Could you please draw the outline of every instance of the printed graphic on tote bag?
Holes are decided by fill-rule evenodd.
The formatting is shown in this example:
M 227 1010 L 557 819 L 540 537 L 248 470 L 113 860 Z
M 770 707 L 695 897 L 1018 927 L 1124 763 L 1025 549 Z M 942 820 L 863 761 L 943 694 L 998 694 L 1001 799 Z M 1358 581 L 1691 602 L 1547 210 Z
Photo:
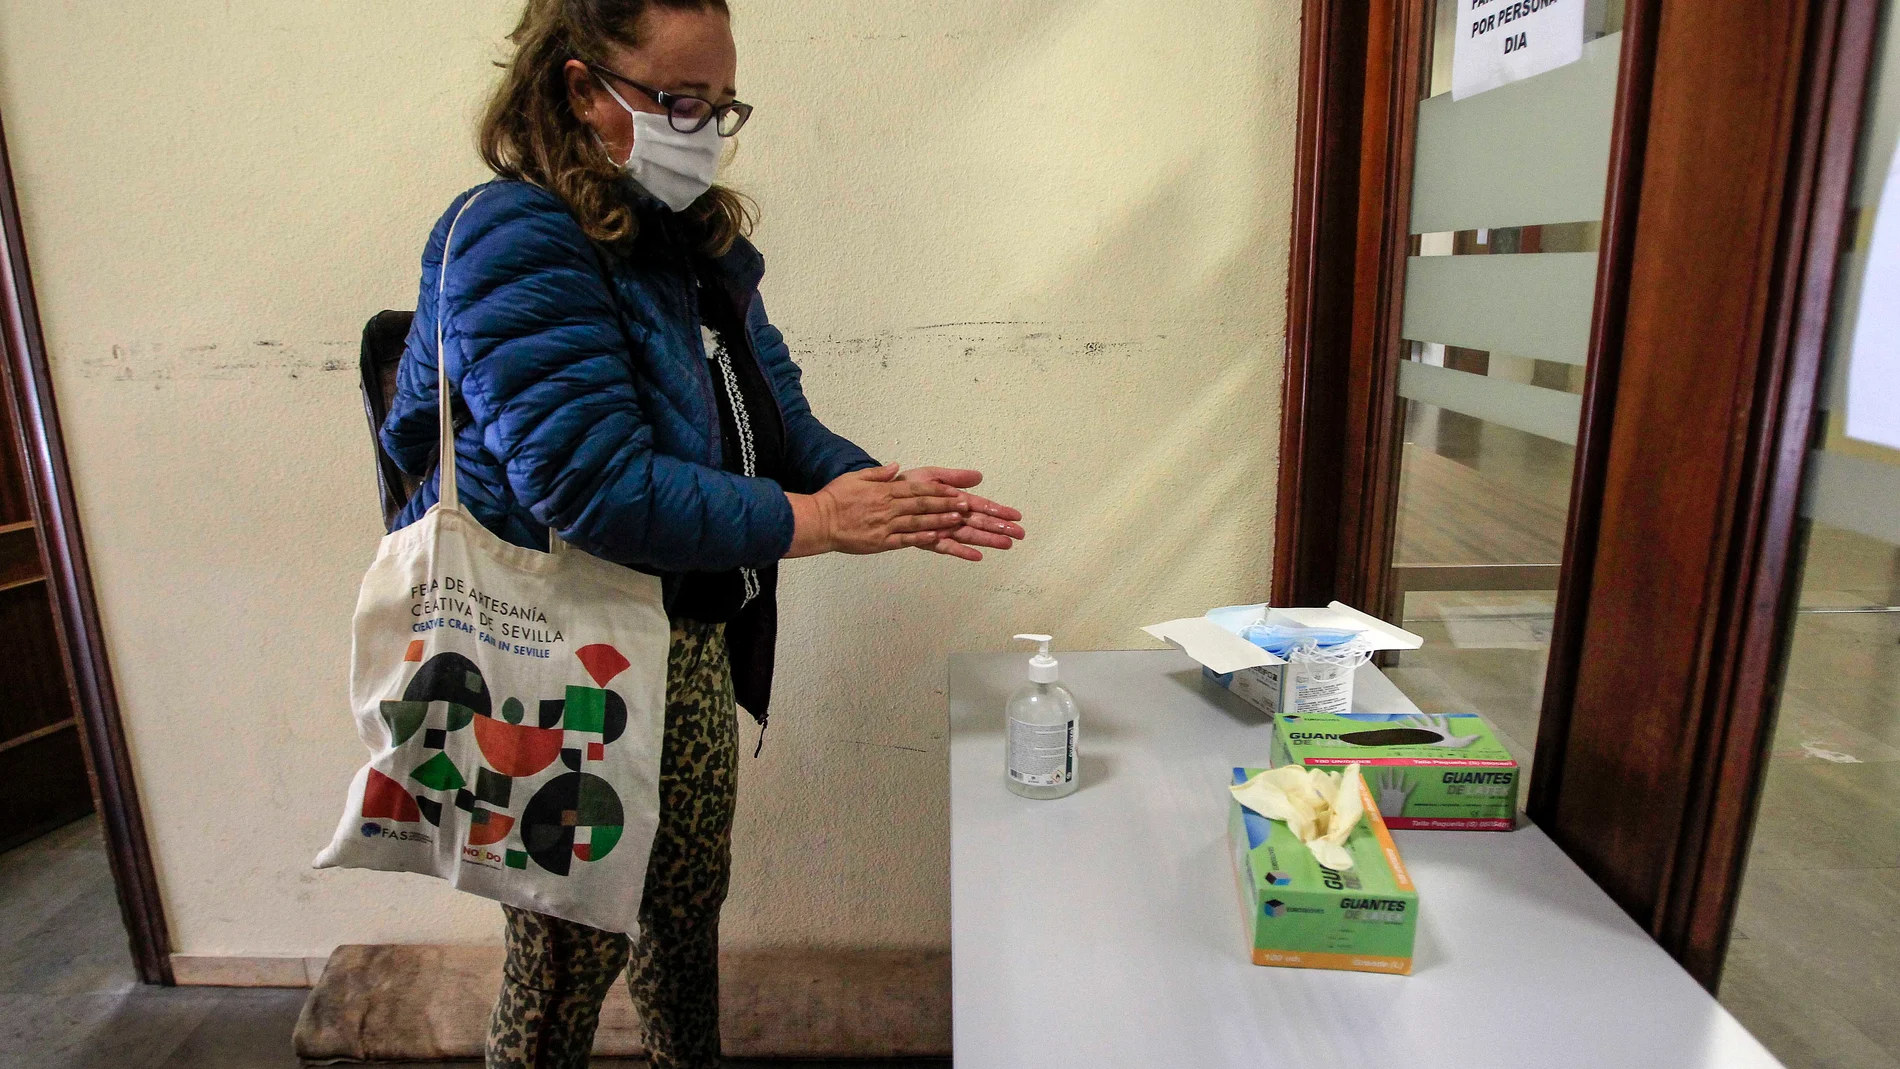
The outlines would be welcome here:
M 608 685 L 631 665 L 611 644 L 591 644 L 573 654 L 593 686 L 570 684 L 559 697 L 509 696 L 497 704 L 477 663 L 462 654 L 448 651 L 428 655 L 424 638 L 409 641 L 403 662 L 417 666 L 398 695 L 380 701 L 381 718 L 389 733 L 391 751 L 383 762 L 389 773 L 371 767 L 363 796 L 361 835 L 368 839 L 429 840 L 423 824 L 440 829 L 447 806 L 468 814 L 468 830 L 461 854 L 463 863 L 525 870 L 530 860 L 549 874 L 567 876 L 574 862 L 599 861 L 610 855 L 626 824 L 621 798 L 607 780 L 588 772 L 624 734 L 629 720 L 626 700 Z M 444 613 L 426 622 L 469 631 L 479 595 L 438 594 L 439 582 L 413 591 L 423 611 Z M 483 607 L 528 621 L 505 629 L 532 641 L 560 644 L 561 631 L 534 629 L 548 622 L 539 609 L 486 601 Z M 546 647 L 509 645 L 505 652 L 547 657 Z M 485 629 L 477 634 L 484 644 L 503 645 Z M 558 761 L 565 770 L 535 784 Z

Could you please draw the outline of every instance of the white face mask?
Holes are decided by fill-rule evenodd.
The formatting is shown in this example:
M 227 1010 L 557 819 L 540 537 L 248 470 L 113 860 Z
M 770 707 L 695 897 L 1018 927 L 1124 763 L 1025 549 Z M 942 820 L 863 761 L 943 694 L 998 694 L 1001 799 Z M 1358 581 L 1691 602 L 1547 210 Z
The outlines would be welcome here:
M 687 134 L 674 130 L 667 115 L 637 111 L 628 105 L 615 89 L 603 81 L 602 85 L 632 118 L 634 139 L 629 157 L 621 166 L 623 171 L 676 213 L 685 210 L 710 188 L 715 178 L 723 148 L 716 122 L 710 121 L 696 133 Z

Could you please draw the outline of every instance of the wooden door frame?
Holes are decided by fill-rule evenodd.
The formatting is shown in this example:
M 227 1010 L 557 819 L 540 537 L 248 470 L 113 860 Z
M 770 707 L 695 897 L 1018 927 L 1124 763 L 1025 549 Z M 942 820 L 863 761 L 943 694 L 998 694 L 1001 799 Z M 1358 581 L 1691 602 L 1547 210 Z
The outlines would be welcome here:
M 1794 0 L 1745 6 L 1710 0 L 1636 0 L 1650 55 L 1644 159 L 1635 191 L 1637 221 L 1616 283 L 1622 291 L 1613 418 L 1591 475 L 1596 536 L 1590 563 L 1572 573 L 1572 599 L 1559 614 L 1567 675 L 1547 686 L 1532 816 L 1707 987 L 1718 985 L 1767 759 L 1798 578 L 1797 519 L 1878 12 L 1878 0 Z M 1666 428 L 1640 416 L 1644 408 L 1670 413 Z M 1641 674 L 1613 671 L 1617 664 L 1646 666 Z
M 1272 601 L 1281 605 L 1323 604 L 1336 598 L 1380 615 L 1389 615 L 1390 549 L 1394 531 L 1400 438 L 1396 389 L 1400 306 L 1407 248 L 1410 182 L 1426 3 L 1421 0 L 1307 0 L 1303 22 L 1295 190 L 1289 271 L 1287 338 Z
M 1878 0 L 1629 0 L 1626 10 L 1587 381 L 1529 814 L 1707 987 L 1718 983 L 1764 767 L 1797 580 L 1796 517 L 1875 27 Z M 1337 597 L 1389 616 L 1396 608 L 1389 573 L 1397 488 L 1396 373 L 1422 3 L 1417 0 L 1307 0 L 1303 49 L 1274 602 L 1309 605 Z M 1673 441 L 1696 444 L 1693 457 L 1649 450 L 1652 428 L 1614 415 L 1718 384 L 1724 392 L 1677 415 Z M 1661 530 L 1639 491 L 1651 487 L 1697 506 L 1696 522 Z M 1707 334 L 1687 339 L 1662 308 L 1725 310 Z M 1640 545 L 1695 567 L 1632 572 Z M 1632 694 L 1607 667 L 1621 664 L 1668 683 Z M 1634 613 L 1636 585 L 1651 598 L 1647 612 Z
M 0 378 L 18 432 L 53 612 L 96 807 L 101 816 L 107 853 L 136 970 L 144 984 L 172 984 L 171 944 L 100 622 L 33 287 L 4 125 L 0 121 L 0 336 L 6 355 Z

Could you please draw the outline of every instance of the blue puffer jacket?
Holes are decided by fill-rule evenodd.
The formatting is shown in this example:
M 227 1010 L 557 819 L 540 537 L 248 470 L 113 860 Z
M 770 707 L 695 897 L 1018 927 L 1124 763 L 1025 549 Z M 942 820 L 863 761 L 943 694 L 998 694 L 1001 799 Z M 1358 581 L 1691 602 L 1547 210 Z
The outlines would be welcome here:
M 745 240 L 711 264 L 692 253 L 681 223 L 656 202 L 640 197 L 641 234 L 630 248 L 611 251 L 589 240 L 555 194 L 521 181 L 494 181 L 458 196 L 435 226 L 423 255 L 418 305 L 381 441 L 400 468 L 419 477 L 433 468 L 437 431 L 435 344 L 438 274 L 449 224 L 470 197 L 480 194 L 456 224 L 443 305 L 451 398 L 458 401 L 457 467 L 461 501 L 486 527 L 513 544 L 545 549 L 547 528 L 592 554 L 664 576 L 773 564 L 790 547 L 794 518 L 784 492 L 812 492 L 843 473 L 878 465 L 866 452 L 826 428 L 811 412 L 783 337 L 768 321 L 758 293 L 763 259 Z M 725 473 L 714 388 L 701 338 L 695 271 L 710 285 L 723 285 L 745 313 L 749 344 L 777 400 L 784 425 L 787 485 Z M 395 522 L 401 527 L 421 516 L 438 496 L 431 478 Z

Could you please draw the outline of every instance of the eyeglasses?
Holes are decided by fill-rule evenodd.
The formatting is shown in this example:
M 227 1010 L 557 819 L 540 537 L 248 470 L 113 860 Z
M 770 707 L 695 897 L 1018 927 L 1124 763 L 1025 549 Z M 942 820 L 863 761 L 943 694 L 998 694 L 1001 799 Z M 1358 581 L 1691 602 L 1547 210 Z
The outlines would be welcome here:
M 672 93 L 651 88 L 620 75 L 598 64 L 588 63 L 588 67 L 596 73 L 620 82 L 642 93 L 667 111 L 670 125 L 678 132 L 689 134 L 697 132 L 716 119 L 719 137 L 732 137 L 745 125 L 753 111 L 753 106 L 736 100 L 720 106 L 699 97 Z

